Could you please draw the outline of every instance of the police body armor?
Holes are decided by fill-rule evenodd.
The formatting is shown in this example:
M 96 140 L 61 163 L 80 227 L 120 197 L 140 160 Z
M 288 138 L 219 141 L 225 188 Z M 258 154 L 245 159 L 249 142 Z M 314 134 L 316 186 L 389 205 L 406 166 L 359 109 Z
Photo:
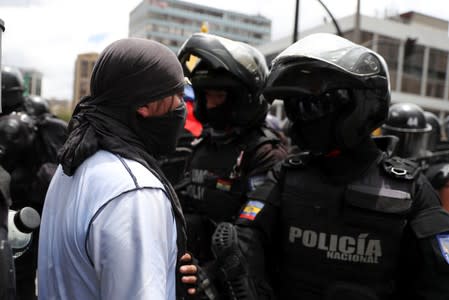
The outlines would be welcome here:
M 229 221 L 233 219 L 245 200 L 242 198 L 250 188 L 248 185 L 248 173 L 254 170 L 244 170 L 245 161 L 262 145 L 266 143 L 278 144 L 280 141 L 278 137 L 268 129 L 263 128 L 254 130 L 247 134 L 243 135 L 228 143 L 216 143 L 207 136 L 197 146 L 190 163 L 190 167 L 192 171 L 191 185 L 187 188 L 187 196 L 191 198 L 193 210 L 197 213 L 204 214 L 216 222 Z
M 318 168 L 287 165 L 285 172 L 281 206 L 282 246 L 282 253 L 280 253 L 281 299 L 381 299 L 393 293 L 393 284 L 401 240 L 407 221 L 407 214 L 412 205 L 414 178 L 418 170 L 416 166 L 404 164 L 393 159 L 388 159 L 381 155 L 377 161 L 371 165 L 365 175 L 349 184 L 331 184 Z
M 214 231 L 217 223 L 225 221 L 232 222 L 236 216 L 239 210 L 246 200 L 245 195 L 250 189 L 248 179 L 248 173 L 255 170 L 245 170 L 245 161 L 255 153 L 259 147 L 267 143 L 276 144 L 280 143 L 279 138 L 267 128 L 257 128 L 247 134 L 239 136 L 227 143 L 216 143 L 211 137 L 206 135 L 196 146 L 190 162 L 191 182 L 187 187 L 183 199 L 183 207 L 188 227 L 188 234 L 189 240 L 192 244 L 189 248 L 201 262 L 212 259 L 212 255 L 209 250 L 203 253 L 205 249 L 210 249 L 210 238 Z

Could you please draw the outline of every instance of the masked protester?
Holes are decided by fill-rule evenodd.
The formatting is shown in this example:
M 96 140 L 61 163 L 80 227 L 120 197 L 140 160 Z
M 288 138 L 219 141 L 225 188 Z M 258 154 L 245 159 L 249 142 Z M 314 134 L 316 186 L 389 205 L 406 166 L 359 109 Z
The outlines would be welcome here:
M 286 49 L 274 59 L 263 95 L 269 99 L 283 99 L 288 118 L 292 123 L 290 134 L 294 143 L 299 143 L 307 152 L 293 156 L 274 168 L 265 184 L 249 194 L 249 200 L 241 212 L 235 226 L 228 223 L 221 224 L 213 236 L 213 249 L 221 259 L 223 275 L 237 299 L 377 299 L 446 299 L 449 294 L 449 272 L 448 250 L 449 214 L 442 209 L 437 196 L 415 163 L 395 157 L 389 158 L 376 147 L 370 136 L 371 132 L 386 120 L 390 99 L 388 70 L 383 58 L 375 52 L 332 34 L 315 34 L 306 37 Z
M 217 222 L 234 220 L 236 214 L 244 202 L 247 193 L 263 183 L 267 172 L 275 163 L 286 156 L 286 149 L 275 132 L 264 125 L 268 107 L 267 102 L 259 96 L 266 77 L 267 67 L 264 58 L 259 51 L 249 45 L 209 34 L 194 34 L 184 44 L 178 52 L 178 56 L 191 80 L 195 95 L 194 114 L 203 125 L 203 134 L 194 147 L 187 169 L 186 177 L 189 181 L 186 187 L 181 191 L 184 210 L 187 218 L 190 248 L 203 265 L 213 258 L 210 248 L 210 239 Z M 192 59 L 196 59 L 196 63 L 192 65 Z
M 175 55 L 166 47 L 154 41 L 131 38 L 118 40 L 106 47 L 97 60 L 91 78 L 91 95 L 82 99 L 75 109 L 69 125 L 69 136 L 60 153 L 60 163 L 48 191 L 41 222 L 39 252 L 39 297 L 45 299 L 182 299 L 184 290 L 180 284 L 181 277 L 175 274 L 185 247 L 185 222 L 177 197 L 171 186 L 158 167 L 157 158 L 161 155 L 174 151 L 177 139 L 185 119 L 185 105 L 182 99 L 184 80 L 182 69 Z
M 193 141 L 201 135 L 202 129 L 202 124 L 195 118 L 193 111 L 195 98 L 191 84 L 186 84 L 184 88 L 184 101 L 186 105 L 186 121 L 183 129 L 179 137 L 175 152 L 159 159 L 160 166 L 164 174 L 173 186 L 176 188 L 178 184 L 182 184 L 184 177 L 183 171 L 186 167 L 189 158 L 192 152 Z
M 11 193 L 12 209 L 17 210 L 30 206 L 41 213 L 45 196 L 49 183 L 56 169 L 56 162 L 57 152 L 63 144 L 67 136 L 67 124 L 50 113 L 48 109 L 48 103 L 42 98 L 36 96 L 24 97 L 24 86 L 22 76 L 18 68 L 3 65 L 1 70 L 2 82 L 2 112 L 0 116 L 0 145 L 2 149 L 0 157 L 0 163 L 11 175 L 10 187 Z M 16 268 L 17 294 L 17 300 L 36 299 L 36 280 L 38 232 L 35 232 L 29 249 L 19 257 L 14 260 Z

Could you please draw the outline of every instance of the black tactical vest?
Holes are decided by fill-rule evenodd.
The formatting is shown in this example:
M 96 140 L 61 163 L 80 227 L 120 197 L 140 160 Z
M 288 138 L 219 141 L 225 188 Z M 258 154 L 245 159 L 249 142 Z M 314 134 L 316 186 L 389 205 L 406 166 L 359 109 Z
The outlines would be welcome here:
M 279 254 L 281 270 L 280 291 L 281 299 L 383 299 L 393 291 L 393 281 L 398 261 L 401 238 L 407 222 L 407 215 L 412 205 L 413 177 L 409 170 L 402 169 L 399 164 L 393 162 L 393 167 L 381 156 L 362 177 L 348 184 L 337 184 L 331 181 L 315 166 L 286 167 L 283 175 L 282 202 L 280 206 L 281 212 L 281 253 Z
M 187 187 L 187 191 L 186 195 L 190 202 L 189 206 L 193 207 L 193 211 L 207 217 L 216 222 L 227 221 L 231 221 L 236 215 L 239 210 L 246 200 L 244 196 L 249 189 L 247 175 L 250 170 L 242 170 L 243 161 L 251 156 L 262 144 L 269 143 L 280 143 L 279 138 L 269 131 L 256 129 L 248 134 L 241 136 L 234 140 L 228 143 L 216 143 L 211 139 L 206 137 L 195 149 L 190 162 L 191 178 L 191 184 Z

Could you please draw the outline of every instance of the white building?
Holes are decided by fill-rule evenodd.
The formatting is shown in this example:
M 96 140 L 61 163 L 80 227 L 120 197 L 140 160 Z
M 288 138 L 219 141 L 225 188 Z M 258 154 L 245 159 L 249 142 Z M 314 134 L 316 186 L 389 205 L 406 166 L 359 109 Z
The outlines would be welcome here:
M 176 52 L 186 39 L 194 33 L 199 32 L 204 23 L 207 23 L 208 32 L 214 34 L 253 45 L 257 45 L 270 41 L 271 37 L 271 20 L 259 15 L 251 15 L 234 12 L 178 0 L 143 0 L 136 8 L 131 11 L 129 25 L 129 36 L 151 39 L 161 42 Z

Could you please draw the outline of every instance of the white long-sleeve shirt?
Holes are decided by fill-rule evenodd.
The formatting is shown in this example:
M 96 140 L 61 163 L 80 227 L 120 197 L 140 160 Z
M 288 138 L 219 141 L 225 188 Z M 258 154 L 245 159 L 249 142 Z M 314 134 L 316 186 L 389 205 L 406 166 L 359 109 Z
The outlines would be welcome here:
M 165 193 L 163 186 L 151 172 L 137 162 L 121 158 L 105 151 L 99 151 L 80 166 L 72 177 L 66 176 L 59 167 L 51 183 L 45 202 L 40 232 L 38 272 L 39 291 L 39 299 L 86 299 L 159 299 L 175 300 L 175 271 L 177 253 L 176 242 L 176 226 L 170 202 Z

